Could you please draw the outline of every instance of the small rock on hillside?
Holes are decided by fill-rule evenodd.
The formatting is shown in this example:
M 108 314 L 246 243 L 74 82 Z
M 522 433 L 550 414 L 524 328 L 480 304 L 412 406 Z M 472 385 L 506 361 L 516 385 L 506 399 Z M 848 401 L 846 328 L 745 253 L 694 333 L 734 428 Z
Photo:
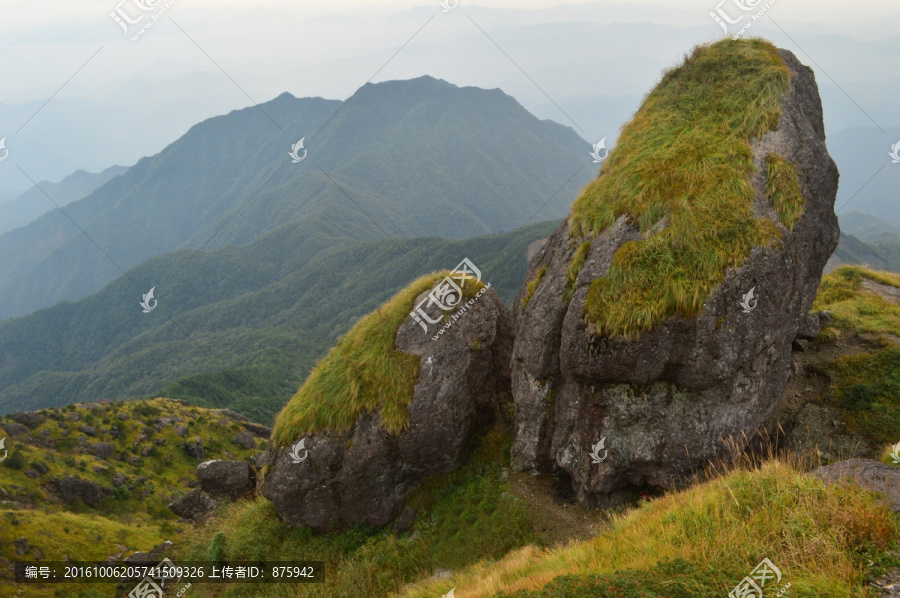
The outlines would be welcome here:
M 212 460 L 202 463 L 197 467 L 196 471 L 202 490 L 211 494 L 236 499 L 244 496 L 253 494 L 256 484 L 256 473 L 254 468 L 246 462 L 238 461 Z
M 189 520 L 196 521 L 201 520 L 210 514 L 217 508 L 218 504 L 208 493 L 199 488 L 194 488 L 181 497 L 171 502 L 168 507 L 172 512 L 179 516 Z
M 70 504 L 80 501 L 90 506 L 94 507 L 104 498 L 113 494 L 112 490 L 92 481 L 86 480 L 73 476 L 68 476 L 57 482 L 57 489 L 64 502 Z

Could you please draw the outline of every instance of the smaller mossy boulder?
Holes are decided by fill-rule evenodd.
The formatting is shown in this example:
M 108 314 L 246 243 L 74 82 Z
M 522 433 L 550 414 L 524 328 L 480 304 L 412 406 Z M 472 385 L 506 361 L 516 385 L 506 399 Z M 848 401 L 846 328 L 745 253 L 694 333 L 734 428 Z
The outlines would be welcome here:
M 305 383 L 278 417 L 273 432 L 274 444 L 263 459 L 268 469 L 260 492 L 272 502 L 285 522 L 326 530 L 352 521 L 385 526 L 401 513 L 407 494 L 427 476 L 453 471 L 465 462 L 477 429 L 493 420 L 499 395 L 508 391 L 512 333 L 512 316 L 493 290 L 473 278 L 462 282 L 462 297 L 452 300 L 453 308 L 446 311 L 428 298 L 445 283 L 448 271 L 421 277 L 355 325 L 316 366 Z

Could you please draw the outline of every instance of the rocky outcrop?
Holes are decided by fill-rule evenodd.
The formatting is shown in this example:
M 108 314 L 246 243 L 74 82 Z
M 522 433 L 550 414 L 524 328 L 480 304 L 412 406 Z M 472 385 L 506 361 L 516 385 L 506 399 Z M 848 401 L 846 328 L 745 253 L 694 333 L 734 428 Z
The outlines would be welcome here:
M 178 516 L 192 521 L 198 521 L 203 519 L 213 512 L 217 508 L 218 504 L 208 493 L 199 488 L 195 488 L 184 495 L 176 499 L 168 505 L 169 509 Z
M 900 513 L 900 466 L 892 465 L 869 459 L 850 459 L 815 469 L 810 474 L 828 483 L 852 482 L 867 490 L 885 494 L 886 503 L 893 512 Z
M 490 422 L 496 410 L 498 394 L 508 385 L 508 366 L 512 345 L 512 321 L 508 309 L 489 288 L 462 313 L 450 314 L 452 325 L 436 338 L 433 330 L 426 332 L 409 316 L 401 324 L 395 338 L 396 350 L 419 357 L 420 371 L 414 394 L 409 404 L 409 427 L 396 435 L 385 431 L 378 412 L 363 412 L 347 432 L 324 432 L 306 438 L 297 463 L 289 454 L 291 447 L 279 447 L 260 461 L 273 463 L 262 485 L 262 494 L 271 500 L 285 522 L 326 530 L 336 523 L 361 522 L 379 526 L 389 523 L 401 513 L 406 495 L 426 477 L 454 470 L 466 461 L 477 426 Z M 434 320 L 443 315 L 438 307 L 427 308 L 429 317 Z M 428 295 L 426 290 L 415 301 L 415 306 Z
M 779 127 L 751 143 L 757 174 L 751 181 L 757 195 L 752 208 L 758 218 L 768 218 L 781 231 L 782 241 L 769 247 L 755 247 L 744 264 L 725 273 L 723 281 L 708 294 L 700 312 L 690 317 L 672 316 L 636 338 L 596 336 L 585 320 L 585 302 L 591 282 L 606 275 L 616 252 L 626 243 L 643 238 L 639 228 L 624 216 L 593 238 L 571 294 L 567 294 L 569 268 L 577 248 L 589 238 L 570 238 L 568 220 L 561 225 L 531 262 L 528 278 L 515 302 L 516 340 L 512 369 L 512 388 L 517 410 L 512 465 L 519 470 L 562 471 L 569 475 L 578 499 L 585 504 L 611 504 L 635 488 L 677 486 L 685 476 L 720 453 L 727 438 L 741 446 L 772 411 L 788 380 L 792 345 L 798 334 L 813 335 L 814 323 L 805 321 L 819 285 L 824 265 L 838 243 L 839 229 L 833 209 L 839 174 L 826 149 L 821 105 L 813 73 L 788 51 L 778 51 L 792 73 L 791 87 L 783 100 Z M 772 152 L 796 164 L 804 206 L 792 232 L 782 226 L 764 193 L 767 172 L 766 157 Z M 742 298 L 753 288 L 758 302 L 749 314 L 741 306 Z M 590 454 L 601 439 L 605 446 Z
M 271 428 L 261 425 L 250 422 L 246 422 L 242 424 L 246 430 L 257 437 L 267 439 L 271 436 L 272 432 Z
M 204 459 L 205 453 L 202 441 L 198 436 L 195 439 L 186 441 L 184 445 L 186 453 L 193 458 L 201 461 Z
M 92 481 L 86 480 L 72 476 L 68 476 L 57 482 L 57 489 L 63 501 L 69 504 L 79 501 L 88 505 L 94 507 L 104 498 L 115 494 L 112 490 Z
M 98 457 L 105 460 L 110 458 L 114 453 L 114 447 L 108 443 L 104 442 L 97 442 L 89 445 L 89 449 Z
M 237 461 L 214 460 L 201 463 L 196 469 L 196 473 L 203 491 L 212 494 L 234 499 L 253 494 L 256 484 L 256 473 L 253 467 L 247 462 Z
M 251 449 L 256 448 L 256 442 L 253 435 L 246 430 L 242 430 L 235 435 L 232 440 L 237 444 L 246 449 Z
M 46 416 L 41 413 L 37 412 L 22 412 L 16 413 L 10 416 L 13 420 L 30 428 L 36 428 L 46 420 Z
M 29 432 L 29 428 L 23 424 L 15 423 L 4 423 L 0 424 L 0 428 L 11 438 L 15 438 Z

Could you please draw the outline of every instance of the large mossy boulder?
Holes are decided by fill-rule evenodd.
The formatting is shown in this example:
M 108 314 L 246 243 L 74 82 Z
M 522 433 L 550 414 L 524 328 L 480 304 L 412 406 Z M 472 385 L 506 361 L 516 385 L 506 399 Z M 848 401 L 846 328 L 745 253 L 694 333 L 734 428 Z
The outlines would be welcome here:
M 697 48 L 682 65 L 666 73 L 628 125 L 602 167 L 598 178 L 584 189 L 568 217 L 531 261 L 529 275 L 515 302 L 516 337 L 511 379 L 517 411 L 512 463 L 517 470 L 562 471 L 570 476 L 575 493 L 584 504 L 612 504 L 638 488 L 678 486 L 695 469 L 722 454 L 727 444 L 740 449 L 770 413 L 788 381 L 792 343 L 813 302 L 826 261 L 838 244 L 839 228 L 833 208 L 838 182 L 838 170 L 826 150 L 821 104 L 813 72 L 789 53 L 760 40 L 729 40 Z
M 426 477 L 455 470 L 466 461 L 476 430 L 494 419 L 499 394 L 508 390 L 512 337 L 512 316 L 492 289 L 473 279 L 462 281 L 462 297 L 449 312 L 428 299 L 432 291 L 441 287 L 448 272 L 421 277 L 355 325 L 314 369 L 308 379 L 278 417 L 273 434 L 273 447 L 261 462 L 269 464 L 260 492 L 272 502 L 285 522 L 325 530 L 356 521 L 385 526 L 401 513 L 407 494 Z M 421 304 L 424 312 L 410 313 Z

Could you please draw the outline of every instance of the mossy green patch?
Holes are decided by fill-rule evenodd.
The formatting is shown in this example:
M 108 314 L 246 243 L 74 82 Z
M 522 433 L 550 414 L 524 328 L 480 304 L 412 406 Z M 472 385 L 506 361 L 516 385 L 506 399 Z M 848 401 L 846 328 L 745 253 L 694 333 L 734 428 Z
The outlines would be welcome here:
M 362 318 L 316 365 L 303 385 L 277 417 L 273 437 L 277 445 L 284 446 L 303 436 L 327 430 L 342 431 L 349 429 L 363 411 L 379 411 L 384 429 L 397 434 L 409 425 L 408 405 L 412 398 L 419 371 L 419 357 L 395 350 L 395 337 L 400 325 L 413 309 L 415 298 L 450 273 L 443 271 L 421 277 L 399 292 L 378 309 Z M 483 287 L 482 283 L 467 283 L 462 290 L 464 298 L 471 298 Z
M 856 266 L 844 266 L 823 277 L 812 310 L 827 310 L 832 312 L 834 320 L 829 327 L 840 331 L 881 335 L 889 334 L 900 335 L 900 307 L 874 292 L 865 290 L 863 281 L 867 279 L 875 283 L 900 289 L 900 276 Z
M 567 282 L 563 297 L 563 300 L 567 302 L 570 301 L 574 292 L 576 280 L 583 267 L 591 248 L 591 240 L 586 240 L 580 244 L 574 253 L 566 274 L 567 278 Z
M 766 198 L 772 202 L 781 222 L 791 232 L 802 213 L 804 202 L 800 188 L 798 171 L 795 164 L 775 154 L 770 154 L 766 157 L 767 175 L 765 194 Z
M 871 354 L 844 357 L 833 362 L 830 367 L 838 392 L 833 402 L 847 410 L 847 424 L 849 429 L 861 433 L 879 443 L 894 443 L 900 440 L 900 370 L 900 347 L 890 347 Z
M 900 349 L 890 340 L 900 335 L 900 306 L 865 288 L 865 280 L 900 289 L 900 276 L 859 267 L 841 267 L 823 278 L 813 309 L 830 311 L 834 319 L 818 338 L 816 342 L 833 342 L 841 334 L 865 334 L 881 340 L 882 348 L 859 354 L 838 358 L 829 364 L 829 370 L 834 383 L 826 394 L 829 403 L 846 410 L 847 430 L 863 435 L 877 443 L 896 443 L 900 435 Z
M 526 294 L 523 300 L 522 307 L 526 307 L 530 301 L 547 271 L 548 266 L 545 263 L 536 273 L 532 281 L 529 282 L 526 288 Z
M 625 126 L 598 179 L 588 185 L 575 202 L 570 219 L 570 234 L 575 237 L 593 236 L 610 227 L 619 216 L 626 215 L 646 233 L 664 219 L 664 227 L 640 240 L 626 243 L 617 251 L 607 275 L 592 282 L 585 305 L 585 317 L 599 335 L 632 337 L 677 313 L 688 317 L 700 310 L 709 292 L 722 281 L 726 270 L 744 263 L 753 247 L 772 244 L 779 239 L 778 229 L 770 220 L 756 218 L 751 208 L 755 193 L 751 180 L 754 170 L 750 140 L 778 127 L 781 101 L 790 84 L 790 73 L 773 46 L 761 40 L 726 40 L 697 48 L 682 65 L 666 73 L 657 87 L 650 93 L 631 122 Z

